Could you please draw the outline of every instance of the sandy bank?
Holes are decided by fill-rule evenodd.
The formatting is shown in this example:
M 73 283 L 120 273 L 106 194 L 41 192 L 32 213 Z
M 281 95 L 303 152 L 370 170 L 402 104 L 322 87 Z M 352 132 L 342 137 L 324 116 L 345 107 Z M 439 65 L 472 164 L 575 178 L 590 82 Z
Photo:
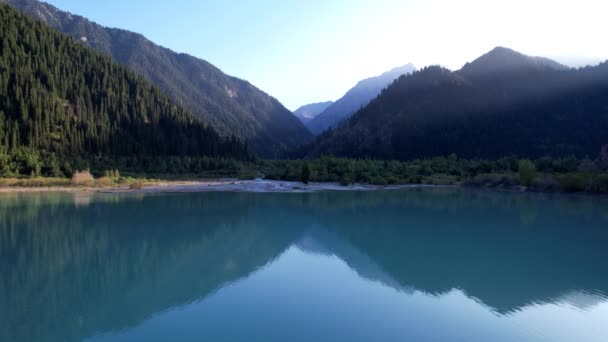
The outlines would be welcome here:
M 384 186 L 376 185 L 358 184 L 347 186 L 343 186 L 337 183 L 315 183 L 305 184 L 298 182 L 263 180 L 242 180 L 222 179 L 220 180 L 180 181 L 160 182 L 156 184 L 148 185 L 141 189 L 131 189 L 127 186 L 121 187 L 68 187 L 64 186 L 34 187 L 0 187 L 0 193 L 23 193 L 46 192 L 68 192 L 72 193 L 87 192 L 114 193 L 168 193 L 191 192 L 241 192 L 264 193 L 302 193 L 322 191 L 359 191 L 392 190 L 417 187 L 423 187 L 427 185 L 394 185 Z
M 361 191 L 390 190 L 424 186 L 422 185 L 393 185 L 389 186 L 367 185 L 358 184 L 347 186 L 342 186 L 337 183 L 315 183 L 305 184 L 297 182 L 262 180 L 251 180 L 239 181 L 235 180 L 229 181 L 226 180 L 222 181 L 189 182 L 186 184 L 164 184 L 148 186 L 141 190 L 121 189 L 101 189 L 100 192 L 110 193 L 131 192 L 151 193 L 174 192 L 243 192 L 266 193 L 301 193 L 321 191 Z

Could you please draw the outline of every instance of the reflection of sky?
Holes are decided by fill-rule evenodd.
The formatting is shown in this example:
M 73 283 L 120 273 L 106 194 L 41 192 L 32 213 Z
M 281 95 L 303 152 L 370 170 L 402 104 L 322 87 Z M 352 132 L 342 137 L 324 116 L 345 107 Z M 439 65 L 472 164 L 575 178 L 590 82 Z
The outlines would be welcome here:
M 604 322 L 608 316 L 608 302 L 604 295 L 573 292 L 565 294 L 551 303 L 532 304 L 503 315 L 457 289 L 436 296 L 419 291 L 405 292 L 361 276 L 341 259 L 330 254 L 313 254 L 292 246 L 274 262 L 249 277 L 227 286 L 199 302 L 161 313 L 137 327 L 120 333 L 97 336 L 88 341 L 165 341 L 170 340 L 191 341 L 396 341 L 412 340 L 419 341 L 608 341 L 608 329 Z

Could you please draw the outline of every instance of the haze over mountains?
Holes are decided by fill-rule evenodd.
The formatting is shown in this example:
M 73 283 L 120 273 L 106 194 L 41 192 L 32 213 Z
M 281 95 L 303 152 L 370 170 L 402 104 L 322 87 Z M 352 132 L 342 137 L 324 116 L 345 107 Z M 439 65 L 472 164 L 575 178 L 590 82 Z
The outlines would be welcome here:
M 331 101 L 327 101 L 325 102 L 315 103 L 302 106 L 293 112 L 296 117 L 297 117 L 305 124 L 311 121 L 317 116 L 323 112 L 330 106 L 334 103 Z
M 349 157 L 365 157 L 395 159 L 406 159 L 448 155 L 453 153 L 466 158 L 498 158 L 511 155 L 531 157 L 554 156 L 594 156 L 608 140 L 608 63 L 580 69 L 569 69 L 551 60 L 526 56 L 509 49 L 498 47 L 455 72 L 439 67 L 428 67 L 411 75 L 400 78 L 367 106 L 342 123 L 334 130 L 323 135 L 307 148 L 305 154 L 312 157 L 328 154 Z
M 84 44 L 110 56 L 120 63 L 127 66 L 161 88 L 164 92 L 195 115 L 218 130 L 222 135 L 234 135 L 247 141 L 251 149 L 262 156 L 273 157 L 310 140 L 311 135 L 297 118 L 278 101 L 246 81 L 227 75 L 206 61 L 184 54 L 179 54 L 155 44 L 139 34 L 119 29 L 107 28 L 89 21 L 85 18 L 62 11 L 49 4 L 35 0 L 0 0 L 11 5 L 60 31 L 72 36 Z
M 416 69 L 411 63 L 403 66 L 395 68 L 376 77 L 366 79 L 359 82 L 342 97 L 317 116 L 306 125 L 313 134 L 317 135 L 330 128 L 334 127 L 341 121 L 349 117 L 362 107 L 366 105 L 379 94 L 381 90 L 389 85 L 401 75 L 412 73 Z

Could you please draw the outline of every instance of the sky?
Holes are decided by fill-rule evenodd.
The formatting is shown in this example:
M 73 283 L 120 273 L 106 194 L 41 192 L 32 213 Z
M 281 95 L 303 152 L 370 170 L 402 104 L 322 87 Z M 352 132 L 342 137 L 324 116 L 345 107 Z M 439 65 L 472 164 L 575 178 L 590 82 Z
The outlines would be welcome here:
M 429 65 L 440 65 L 454 70 L 497 46 L 505 46 L 529 55 L 545 56 L 573 66 L 596 63 L 608 59 L 608 47 L 606 43 L 608 2 L 604 0 L 451 0 L 175 0 L 169 1 L 147 0 L 115 0 L 93 1 L 71 0 L 44 0 L 63 10 L 84 16 L 104 26 L 121 28 L 140 33 L 157 44 L 207 60 L 226 73 L 246 80 L 280 100 L 287 108 L 294 110 L 304 104 L 338 99 L 361 79 L 378 75 L 395 67 L 411 63 L 419 68 Z

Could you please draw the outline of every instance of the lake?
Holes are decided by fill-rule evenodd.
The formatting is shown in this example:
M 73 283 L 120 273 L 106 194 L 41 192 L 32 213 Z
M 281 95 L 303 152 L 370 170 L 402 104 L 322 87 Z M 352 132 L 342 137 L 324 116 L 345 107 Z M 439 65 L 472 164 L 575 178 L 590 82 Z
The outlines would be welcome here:
M 601 197 L 508 193 L 441 188 L 386 191 L 283 194 L 258 193 L 93 194 L 89 193 L 0 194 L 0 341 L 85 341 L 89 342 L 158 341 L 608 341 L 608 198 Z

